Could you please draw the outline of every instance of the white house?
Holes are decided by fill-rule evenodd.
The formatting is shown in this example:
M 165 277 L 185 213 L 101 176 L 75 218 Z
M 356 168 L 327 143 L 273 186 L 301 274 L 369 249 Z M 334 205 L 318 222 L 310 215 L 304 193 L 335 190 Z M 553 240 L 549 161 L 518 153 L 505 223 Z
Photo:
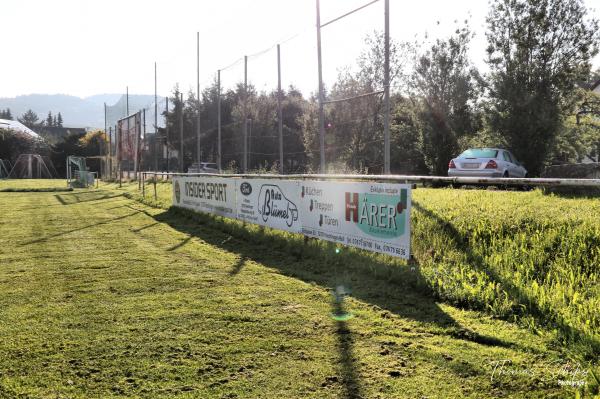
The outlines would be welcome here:
M 0 119 L 0 129 L 5 129 L 17 131 L 20 131 L 29 135 L 35 138 L 39 138 L 39 135 L 21 123 L 17 121 L 10 120 Z

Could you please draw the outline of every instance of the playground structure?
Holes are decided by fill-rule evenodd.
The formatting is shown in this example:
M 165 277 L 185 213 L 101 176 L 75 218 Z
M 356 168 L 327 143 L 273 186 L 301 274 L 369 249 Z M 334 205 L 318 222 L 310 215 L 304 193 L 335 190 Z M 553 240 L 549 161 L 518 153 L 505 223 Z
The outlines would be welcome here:
M 0 179 L 4 179 L 8 178 L 10 171 L 12 168 L 10 161 L 0 159 Z
M 47 157 L 36 154 L 21 154 L 16 160 L 7 177 L 11 179 L 43 179 L 47 178 L 49 179 L 56 178 L 58 175 L 52 163 Z
M 66 161 L 67 183 L 69 187 L 80 188 L 93 187 L 95 182 L 97 179 L 97 172 L 90 172 L 87 167 L 85 157 L 68 156 Z

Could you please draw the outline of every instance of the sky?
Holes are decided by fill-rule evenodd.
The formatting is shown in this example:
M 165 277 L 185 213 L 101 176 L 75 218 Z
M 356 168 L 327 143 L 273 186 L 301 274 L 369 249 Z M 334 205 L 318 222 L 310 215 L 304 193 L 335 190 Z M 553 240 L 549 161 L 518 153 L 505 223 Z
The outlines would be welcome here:
M 34 93 L 75 95 L 81 97 L 106 93 L 124 93 L 128 86 L 130 94 L 154 94 L 154 62 L 157 66 L 158 95 L 167 95 L 177 83 L 185 91 L 196 90 L 197 72 L 197 31 L 200 36 L 200 87 L 205 87 L 215 78 L 217 69 L 222 69 L 222 86 L 230 87 L 243 79 L 243 56 L 248 55 L 248 80 L 260 90 L 271 90 L 277 87 L 276 43 L 281 43 L 282 86 L 293 84 L 307 94 L 317 89 L 316 9 L 315 0 L 172 0 L 168 1 L 142 0 L 111 0 L 95 1 L 73 0 L 3 0 L 0 33 L 3 40 L 2 70 L 0 74 L 0 98 Z M 488 5 L 486 0 L 390 0 L 390 36 L 397 41 L 413 41 L 427 37 L 431 39 L 448 36 L 460 22 L 468 19 L 475 36 L 471 44 L 470 55 L 474 64 L 485 71 L 485 21 Z M 364 47 L 363 42 L 365 35 L 384 28 L 384 0 L 380 1 L 322 29 L 323 73 L 325 84 L 333 83 L 340 67 L 351 66 Z M 371 0 L 321 0 L 321 23 L 326 22 Z M 583 0 L 588 7 L 593 7 L 594 0 Z M 600 11 L 596 9 L 591 12 L 600 20 Z M 595 67 L 600 67 L 600 57 L 595 57 Z

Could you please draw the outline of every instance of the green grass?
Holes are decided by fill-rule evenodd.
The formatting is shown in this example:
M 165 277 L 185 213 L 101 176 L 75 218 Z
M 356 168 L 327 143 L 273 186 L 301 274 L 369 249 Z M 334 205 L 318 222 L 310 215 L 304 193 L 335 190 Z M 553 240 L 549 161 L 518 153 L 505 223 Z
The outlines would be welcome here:
M 424 243 L 415 243 L 418 264 L 408 266 L 385 257 L 348 249 L 336 256 L 333 245 L 312 241 L 304 245 L 301 237 L 183 211 L 151 207 L 122 195 L 134 196 L 138 186 L 129 183 L 119 190 L 113 185 L 102 185 L 100 190 L 77 190 L 71 193 L 0 193 L 0 398 L 102 398 L 119 397 L 178 398 L 350 398 L 575 397 L 572 389 L 559 386 L 557 371 L 568 354 L 568 348 L 557 346 L 554 333 L 526 328 L 491 316 L 494 312 L 462 309 L 452 305 L 434 300 L 428 272 Z M 415 214 L 415 240 L 436 218 L 418 210 Z M 492 375 L 492 363 L 511 359 L 510 373 Z M 334 302 L 332 291 L 341 284 L 351 291 L 342 304 Z M 159 202 L 168 206 L 170 184 L 158 184 Z M 436 203 L 424 201 L 429 190 L 417 190 L 415 200 L 428 210 Z M 448 245 L 448 251 L 466 256 L 460 244 L 430 242 L 438 248 Z M 332 316 L 342 308 L 354 316 L 346 321 Z M 590 381 L 585 395 L 596 389 Z M 439 197 L 455 195 L 442 190 Z M 477 306 L 479 301 L 460 301 Z M 445 232 L 439 229 L 429 239 Z M 468 195 L 493 195 L 481 192 Z
M 10 190 L 12 191 L 45 190 L 61 189 L 68 190 L 67 184 L 65 179 L 0 179 L 0 190 L 3 191 Z
M 543 328 L 552 332 L 559 343 L 568 347 L 573 358 L 595 361 L 600 357 L 600 225 L 600 200 L 591 198 L 568 198 L 552 195 L 545 195 L 540 191 L 522 192 L 479 190 L 425 189 L 421 188 L 413 192 L 413 251 L 420 276 L 427 288 L 438 298 L 456 305 L 483 310 L 496 317 L 519 321 L 533 329 Z M 160 182 L 157 186 L 157 200 L 154 199 L 154 185 L 146 185 L 144 202 L 167 209 L 171 204 L 171 183 Z M 142 200 L 136 183 L 127 183 L 121 189 Z M 381 256 L 370 256 L 383 263 L 395 265 L 397 261 Z

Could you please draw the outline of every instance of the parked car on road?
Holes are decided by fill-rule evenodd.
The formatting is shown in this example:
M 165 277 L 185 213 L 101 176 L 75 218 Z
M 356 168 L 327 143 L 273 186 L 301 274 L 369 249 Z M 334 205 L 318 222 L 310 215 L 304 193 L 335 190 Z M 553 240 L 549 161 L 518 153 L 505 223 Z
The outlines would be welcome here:
M 188 168 L 187 172 L 190 173 L 219 173 L 218 167 L 216 163 L 205 162 L 201 162 L 199 163 L 194 163 Z
M 497 148 L 473 148 L 465 151 L 455 158 L 450 160 L 448 168 L 448 176 L 453 177 L 480 177 L 484 178 L 499 177 L 508 177 L 519 178 L 528 177 L 527 171 L 520 162 L 518 162 L 512 153 L 506 150 Z

